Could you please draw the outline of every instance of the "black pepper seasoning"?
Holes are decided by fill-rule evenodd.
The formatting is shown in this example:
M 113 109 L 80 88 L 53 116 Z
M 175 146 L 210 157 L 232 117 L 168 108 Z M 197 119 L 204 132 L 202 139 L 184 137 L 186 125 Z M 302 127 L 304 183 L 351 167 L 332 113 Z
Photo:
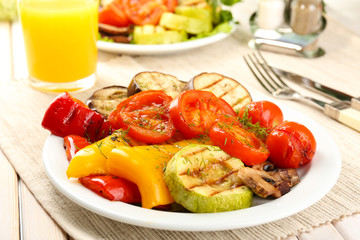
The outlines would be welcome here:
M 291 14 L 290 25 L 294 33 L 301 35 L 305 35 L 310 34 L 316 32 L 319 28 L 321 23 L 322 9 L 322 4 L 321 0 L 293 0 L 291 4 Z

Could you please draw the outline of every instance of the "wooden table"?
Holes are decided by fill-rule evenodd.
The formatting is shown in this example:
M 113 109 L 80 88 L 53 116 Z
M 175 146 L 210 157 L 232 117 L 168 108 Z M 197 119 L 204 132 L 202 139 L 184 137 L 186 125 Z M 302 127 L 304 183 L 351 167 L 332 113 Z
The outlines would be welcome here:
M 0 239 L 68 239 L 70 238 L 48 215 L 34 198 L 12 167 L 3 152 L 4 151 L 0 151 L 0 180 L 1 184 L 0 193 L 0 210 L 2 223 L 0 225 Z M 23 77 L 26 77 L 24 53 L 22 44 L 18 37 L 19 31 L 19 24 L 7 22 L 0 22 L 0 81 L 17 81 Z M 341 239 L 355 240 L 360 239 L 360 214 L 356 214 L 338 221 L 335 221 L 316 228 L 311 232 L 307 233 L 303 233 L 295 237 L 288 238 L 289 240 L 326 239 L 340 240 Z M 333 14 L 341 20 L 341 14 Z M 350 19 L 343 19 L 346 24 Z M 358 81 L 358 77 L 354 77 L 354 81 Z M 331 9 L 331 12 L 336 13 L 336 10 Z

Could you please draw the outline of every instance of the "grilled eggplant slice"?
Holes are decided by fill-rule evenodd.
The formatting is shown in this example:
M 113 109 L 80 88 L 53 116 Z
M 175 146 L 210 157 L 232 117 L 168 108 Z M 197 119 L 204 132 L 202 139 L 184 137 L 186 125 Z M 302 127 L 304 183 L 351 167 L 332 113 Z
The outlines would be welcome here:
M 185 89 L 195 89 L 200 90 L 209 91 L 213 93 L 218 97 L 220 97 L 230 104 L 236 112 L 240 110 L 243 106 L 251 102 L 252 100 L 251 96 L 247 89 L 243 86 L 237 81 L 231 78 L 222 75 L 217 73 L 201 73 L 193 78 L 191 81 L 189 81 L 185 87 Z
M 129 96 L 137 93 L 141 91 L 152 90 L 162 90 L 168 95 L 174 98 L 181 93 L 182 90 L 186 83 L 171 75 L 158 72 L 141 72 L 134 76 L 128 88 Z
M 164 178 L 171 195 L 175 201 L 183 206 L 192 212 L 199 212 L 199 213 L 228 211 L 250 207 L 252 200 L 253 193 L 248 187 L 244 186 L 236 174 L 244 165 L 240 160 L 229 155 L 216 146 L 202 145 L 192 144 L 184 148 L 174 155 L 168 163 L 164 174 Z
M 125 100 L 128 96 L 127 88 L 126 87 L 113 85 L 114 86 L 111 86 L 105 87 L 94 92 L 90 98 L 88 99 L 87 104 L 89 108 L 94 110 L 107 117 L 116 107 L 121 101 Z
M 106 34 L 107 35 L 115 36 L 118 35 L 123 35 L 127 36 L 133 32 L 133 28 L 132 26 L 126 27 L 118 27 L 102 23 L 100 23 L 98 24 L 99 32 Z

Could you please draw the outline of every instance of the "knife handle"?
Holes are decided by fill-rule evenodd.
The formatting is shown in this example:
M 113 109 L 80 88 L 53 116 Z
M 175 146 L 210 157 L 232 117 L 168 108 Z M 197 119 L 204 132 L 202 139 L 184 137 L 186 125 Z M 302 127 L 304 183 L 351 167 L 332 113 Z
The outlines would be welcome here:
M 360 132 L 360 111 L 359 111 L 355 109 L 350 106 L 350 103 L 346 102 L 334 102 L 330 104 L 326 104 L 324 109 L 324 113 L 334 119 L 356 130 Z
M 360 97 L 356 97 L 358 98 L 352 98 L 351 101 L 351 107 L 355 109 L 360 110 Z

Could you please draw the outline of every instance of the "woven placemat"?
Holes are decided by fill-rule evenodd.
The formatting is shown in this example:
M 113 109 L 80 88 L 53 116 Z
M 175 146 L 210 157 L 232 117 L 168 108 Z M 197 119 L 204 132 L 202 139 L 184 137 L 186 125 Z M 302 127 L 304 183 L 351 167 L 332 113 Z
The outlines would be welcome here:
M 2 113 L 0 117 L 0 147 L 3 152 L 34 196 L 55 221 L 70 235 L 75 239 L 201 239 L 275 239 L 295 235 L 300 232 L 309 231 L 314 227 L 360 211 L 360 163 L 357 158 L 360 154 L 360 134 L 327 117 L 318 110 L 314 108 L 294 102 L 282 102 L 307 115 L 324 126 L 337 144 L 341 153 L 342 161 L 341 174 L 336 184 L 330 192 L 318 202 L 304 211 L 281 220 L 253 227 L 226 231 L 210 232 L 181 232 L 150 229 L 129 225 L 102 217 L 84 209 L 69 200 L 57 191 L 46 176 L 42 162 L 42 149 L 49 132 L 41 128 L 41 121 L 44 113 L 49 104 L 53 99 L 55 95 L 38 92 L 27 86 L 25 82 L 0 82 L 0 101 L 2 105 Z M 232 37 L 207 47 L 169 56 L 148 56 L 139 57 L 117 56 L 100 53 L 97 75 L 98 81 L 96 87 L 84 92 L 73 95 L 79 99 L 86 100 L 94 89 L 104 86 L 117 84 L 126 86 L 134 75 L 141 71 L 159 71 L 174 75 L 183 80 L 188 80 L 192 77 L 202 72 L 217 72 L 236 79 L 246 86 L 254 96 L 260 97 L 265 95 L 243 62 L 242 56 L 248 49 L 243 34 L 236 34 Z M 354 49 L 359 49 L 360 38 L 350 37 L 344 39 L 340 37 L 344 30 L 337 28 L 337 33 L 329 31 L 323 43 L 329 53 L 321 59 L 313 60 L 301 59 L 283 55 L 265 54 L 275 63 L 281 63 L 285 68 L 294 69 L 302 68 L 302 72 L 306 75 L 316 76 L 320 81 L 325 77 L 342 79 L 332 83 L 346 89 L 346 81 L 351 81 L 342 74 L 356 68 L 346 68 L 347 65 L 342 65 L 342 73 L 334 70 L 337 66 L 336 62 L 337 54 L 344 57 L 342 61 L 347 62 L 347 57 Z M 356 85 L 347 88 L 349 93 L 354 94 L 360 83 L 352 83 Z M 339 48 L 337 43 L 346 41 L 346 46 Z
M 14 82 L 9 84 L 1 84 L 1 102 L 12 103 L 3 105 L 3 113 L 0 118 L 0 146 L 4 153 L 27 186 L 44 208 L 61 227 L 75 239 L 204 239 L 274 239 L 296 234 L 300 232 L 309 230 L 313 227 L 356 212 L 360 211 L 360 182 L 360 166 L 351 161 L 354 145 L 350 142 L 360 142 L 359 136 L 355 135 L 346 140 L 342 149 L 343 165 L 341 175 L 336 185 L 326 196 L 313 206 L 293 216 L 274 222 L 258 226 L 227 231 L 211 232 L 181 232 L 150 229 L 129 225 L 105 218 L 84 209 L 69 200 L 56 190 L 47 177 L 44 171 L 41 156 L 43 144 L 49 133 L 41 127 L 40 123 L 44 112 L 54 96 L 35 91 L 20 82 Z M 117 66 L 116 70 L 121 72 L 121 63 L 131 61 L 129 57 L 120 57 L 106 64 L 103 70 L 108 73 L 110 66 Z M 121 79 L 131 79 L 132 73 L 116 75 Z M 76 94 L 81 99 L 86 99 L 90 92 Z M 142 70 L 140 66 L 135 65 L 132 69 Z M 320 115 L 323 121 L 332 121 Z M 333 122 L 335 128 L 337 123 Z M 344 130 L 353 131 L 348 129 Z

